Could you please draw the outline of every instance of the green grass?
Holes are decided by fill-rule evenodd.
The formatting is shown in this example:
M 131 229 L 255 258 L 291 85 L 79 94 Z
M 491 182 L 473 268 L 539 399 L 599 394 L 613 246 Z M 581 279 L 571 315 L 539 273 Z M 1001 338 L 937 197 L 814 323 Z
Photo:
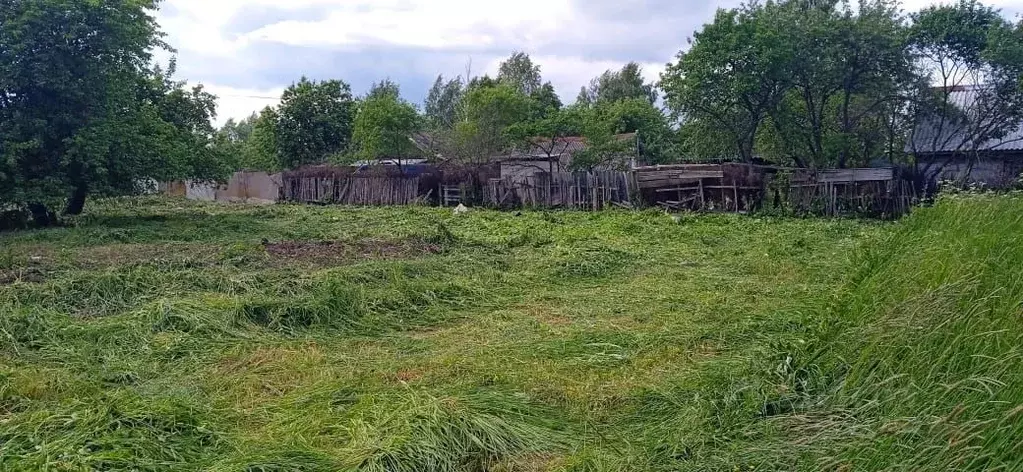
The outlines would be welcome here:
M 998 467 L 1014 471 L 1013 448 L 1019 443 L 1020 355 L 1020 247 L 1004 245 L 1010 231 L 1021 234 L 1018 199 L 947 200 L 900 223 L 711 215 L 687 216 L 677 223 L 660 212 L 474 212 L 459 217 L 443 209 L 215 205 L 163 199 L 121 199 L 96 202 L 73 227 L 0 234 L 0 470 L 365 471 L 484 471 L 752 470 Z

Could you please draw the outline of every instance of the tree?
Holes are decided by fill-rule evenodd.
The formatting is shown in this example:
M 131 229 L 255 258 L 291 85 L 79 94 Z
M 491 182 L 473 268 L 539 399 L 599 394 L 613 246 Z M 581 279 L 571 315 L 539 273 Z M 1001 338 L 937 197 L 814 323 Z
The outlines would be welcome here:
M 111 0 L 99 3 L 66 0 L 7 1 L 0 9 L 0 206 L 14 205 L 27 208 L 39 225 L 53 222 L 54 207 L 66 201 L 65 214 L 80 214 L 89 195 L 136 193 L 150 181 L 177 178 L 222 179 L 226 167 L 210 145 L 215 99 L 200 87 L 186 88 L 184 83 L 171 81 L 173 62 L 166 72 L 150 65 L 151 51 L 165 47 L 151 13 L 157 8 L 157 0 Z
M 383 95 L 386 95 L 396 97 L 400 97 L 400 86 L 389 79 L 385 79 L 373 84 L 367 94 L 367 98 L 376 97 Z
M 391 94 L 379 94 L 367 98 L 360 104 L 354 127 L 353 141 L 358 158 L 369 160 L 387 158 L 396 159 L 400 166 L 403 159 L 419 156 L 421 153 L 412 140 L 412 135 L 421 129 L 421 119 L 415 107 L 409 103 Z
M 541 118 L 513 124 L 506 128 L 505 134 L 511 141 L 514 147 L 531 153 L 540 152 L 550 160 L 565 153 L 571 145 L 571 141 L 566 138 L 577 137 L 583 133 L 589 110 L 579 107 L 570 107 L 564 109 L 554 110 Z
M 661 84 L 668 108 L 684 124 L 697 123 L 702 127 L 720 130 L 714 136 L 723 139 L 714 146 L 723 150 L 733 150 L 743 162 L 752 162 L 757 135 L 766 116 L 775 109 L 786 93 L 789 76 L 787 55 L 791 53 L 791 48 L 783 46 L 788 39 L 786 32 L 764 27 L 759 5 L 751 4 L 735 10 L 719 10 L 713 23 L 705 26 L 703 30 L 695 34 L 691 50 L 678 54 L 678 61 L 668 66 L 662 77 Z
M 297 83 L 292 85 L 283 93 L 278 115 L 276 134 L 278 151 L 282 168 L 294 168 L 305 165 L 325 162 L 329 156 L 345 151 L 350 144 L 355 110 L 355 103 L 348 84 L 339 80 L 311 81 L 304 77 Z
M 508 129 L 513 125 L 527 121 L 532 105 L 530 98 L 511 87 L 503 85 L 470 87 L 463 100 L 462 117 L 453 130 L 453 136 L 449 140 L 451 149 L 447 153 L 469 164 L 480 164 L 488 162 L 495 156 L 508 151 L 513 142 L 513 137 L 508 135 Z
M 994 9 L 970 0 L 964 0 L 957 4 L 929 7 L 913 16 L 911 44 L 923 76 L 937 78 L 938 88 L 921 88 L 919 96 L 912 104 L 912 114 L 919 130 L 926 129 L 926 134 L 914 133 L 909 140 L 914 154 L 938 150 L 946 151 L 949 161 L 964 157 L 975 163 L 985 152 L 1005 143 L 1005 136 L 1018 127 L 1023 117 L 1023 25 L 1013 26 Z M 946 163 L 932 161 L 923 167 L 924 178 L 929 181 Z M 957 103 L 954 93 L 968 91 L 973 98 L 965 103 Z
M 500 65 L 497 80 L 503 84 L 512 88 L 524 95 L 530 96 L 539 90 L 542 85 L 542 80 L 539 66 L 534 64 L 528 54 L 521 52 L 515 52 L 505 61 Z
M 672 161 L 675 156 L 675 135 L 670 126 L 665 115 L 645 98 L 634 98 L 611 102 L 600 102 L 585 111 L 583 123 L 583 134 L 587 142 L 587 149 L 573 156 L 573 167 L 587 170 L 601 166 L 615 165 L 619 167 L 626 167 L 626 158 L 638 157 L 648 164 L 656 164 Z M 629 137 L 634 132 L 635 138 Z
M 534 120 L 541 120 L 549 116 L 555 115 L 562 109 L 562 103 L 555 91 L 552 84 L 548 82 L 544 84 L 530 95 L 532 102 L 532 110 L 529 117 Z
M 874 157 L 891 150 L 898 137 L 885 133 L 895 130 L 877 119 L 894 105 L 904 101 L 906 86 L 914 80 L 911 58 L 906 47 L 904 20 L 897 8 L 885 1 L 862 1 L 856 13 L 847 7 L 840 9 L 834 2 L 810 3 L 798 0 L 763 5 L 760 20 L 766 30 L 789 32 L 784 41 L 776 43 L 776 49 L 788 51 L 774 56 L 779 69 L 789 71 L 784 98 L 769 112 L 770 118 L 762 132 L 773 136 L 759 138 L 760 154 L 804 167 L 846 167 L 851 161 L 864 166 Z
M 463 83 L 460 77 L 446 81 L 441 74 L 437 79 L 427 95 L 424 107 L 425 116 L 429 126 L 441 129 L 450 129 L 454 127 L 463 94 Z
M 279 157 L 277 131 L 279 116 L 276 110 L 271 107 L 266 107 L 260 113 L 253 123 L 250 138 L 246 141 L 243 153 L 243 160 L 241 168 L 252 170 L 257 170 L 269 172 L 276 172 L 281 170 L 281 161 Z
M 577 99 L 580 104 L 589 105 L 601 102 L 612 102 L 637 98 L 646 99 L 652 104 L 656 102 L 658 94 L 653 84 L 645 84 L 642 74 L 642 68 L 636 62 L 630 62 L 618 71 L 608 70 L 591 81 L 589 88 L 583 87 Z

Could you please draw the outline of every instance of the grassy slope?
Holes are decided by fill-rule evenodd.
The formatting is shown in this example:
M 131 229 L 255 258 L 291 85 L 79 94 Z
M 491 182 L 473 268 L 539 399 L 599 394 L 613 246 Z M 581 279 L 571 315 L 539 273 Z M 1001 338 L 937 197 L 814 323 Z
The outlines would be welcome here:
M 872 470 L 1023 470 L 1023 197 L 989 197 L 946 198 L 933 208 L 920 209 L 881 243 L 864 252 L 837 302 L 813 318 L 817 324 L 807 337 L 815 341 L 799 354 L 789 374 L 793 384 L 806 386 L 804 404 L 794 413 L 780 416 L 776 421 L 796 437 L 804 468 Z

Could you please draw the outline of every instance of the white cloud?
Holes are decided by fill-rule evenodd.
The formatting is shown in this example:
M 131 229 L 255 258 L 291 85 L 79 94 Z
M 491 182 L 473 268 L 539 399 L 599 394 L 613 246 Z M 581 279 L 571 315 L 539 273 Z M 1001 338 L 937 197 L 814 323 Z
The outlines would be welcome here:
M 522 48 L 547 39 L 558 32 L 575 13 L 568 0 L 520 0 L 513 2 L 482 2 L 474 0 L 290 0 L 169 0 L 172 13 L 159 15 L 160 23 L 180 49 L 215 55 L 231 54 L 253 41 L 268 41 L 292 45 L 356 46 L 370 44 L 385 44 L 434 48 L 478 48 L 493 45 L 501 41 L 513 40 Z M 308 21 L 284 21 L 268 25 L 235 37 L 229 37 L 222 31 L 232 18 L 250 8 L 268 5 L 283 11 L 323 7 L 327 14 L 323 19 Z
M 215 123 L 218 127 L 232 117 L 237 121 L 263 109 L 268 106 L 275 106 L 281 101 L 279 99 L 285 88 L 259 89 L 240 88 L 221 86 L 216 84 L 206 83 L 203 88 L 218 97 L 218 107 Z
M 664 65 L 699 25 L 713 20 L 712 6 L 733 7 L 739 0 L 712 0 L 709 5 L 685 0 L 643 0 L 621 5 L 599 0 L 518 0 L 510 2 L 491 2 L 475 0 L 166 0 L 157 17 L 169 43 L 178 49 L 179 70 L 187 70 L 189 81 L 203 83 L 220 98 L 218 124 L 230 117 L 241 118 L 276 102 L 284 87 L 301 75 L 335 75 L 339 78 L 367 82 L 366 75 L 419 84 L 431 82 L 436 74 L 461 75 L 468 59 L 475 58 L 474 73 L 496 73 L 499 62 L 514 50 L 526 51 L 542 68 L 544 79 L 552 82 L 564 102 L 572 103 L 580 88 L 605 70 L 621 68 L 625 60 L 646 58 L 643 64 L 648 81 L 656 81 Z M 274 51 L 307 50 L 325 54 L 324 63 L 260 55 L 275 45 Z M 1023 10 L 1023 0 L 984 0 L 1011 13 Z M 905 0 L 903 9 L 913 11 L 934 3 L 950 3 L 958 0 Z M 422 92 L 417 84 L 404 91 L 417 101 Z M 341 55 L 362 59 L 350 63 L 336 58 Z

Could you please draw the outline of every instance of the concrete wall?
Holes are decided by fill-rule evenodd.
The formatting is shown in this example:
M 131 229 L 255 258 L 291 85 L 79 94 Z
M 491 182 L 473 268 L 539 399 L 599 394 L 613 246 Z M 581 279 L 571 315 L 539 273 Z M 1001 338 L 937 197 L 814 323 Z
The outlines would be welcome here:
M 264 172 L 236 172 L 225 184 L 221 185 L 199 182 L 188 181 L 184 182 L 171 182 L 160 185 L 164 194 L 172 196 L 183 196 L 190 200 L 253 203 L 275 203 L 279 198 L 282 185 L 282 174 L 271 175 Z

